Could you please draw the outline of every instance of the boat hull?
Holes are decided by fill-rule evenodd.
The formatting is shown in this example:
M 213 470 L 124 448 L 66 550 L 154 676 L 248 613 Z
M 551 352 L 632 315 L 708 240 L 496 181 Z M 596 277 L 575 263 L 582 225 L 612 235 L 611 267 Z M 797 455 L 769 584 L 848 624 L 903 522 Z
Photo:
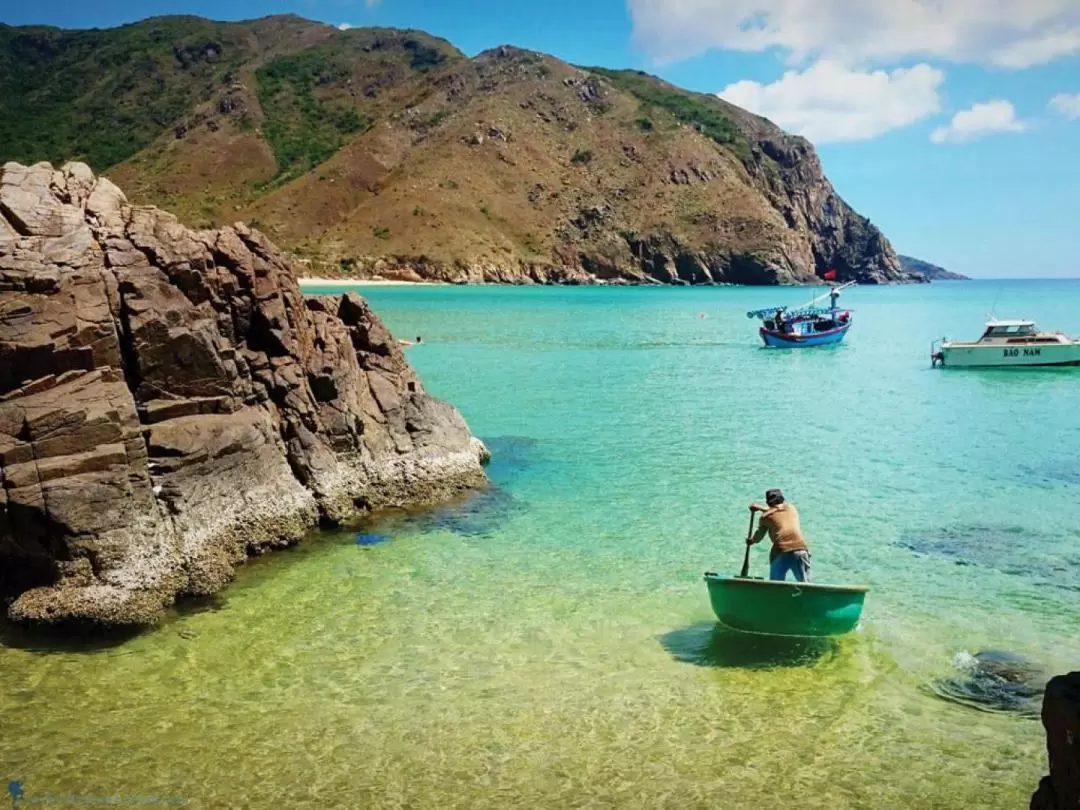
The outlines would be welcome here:
M 943 367 L 964 368 L 980 367 L 984 368 L 1003 367 L 1061 367 L 1080 366 L 1080 344 L 1069 343 L 1014 347 L 997 345 L 980 346 L 974 345 L 959 345 L 946 343 L 941 346 L 940 355 Z
M 710 573 L 705 575 L 713 610 L 720 622 L 730 628 L 745 632 L 772 635 L 806 637 L 836 636 L 850 632 L 858 625 L 868 587 L 864 586 L 831 585 L 774 581 L 737 577 L 724 577 Z
M 850 323 L 835 329 L 826 332 L 807 334 L 797 334 L 773 331 L 763 328 L 759 329 L 759 333 L 765 345 L 769 347 L 780 348 L 800 348 L 836 344 L 842 341 L 850 328 Z

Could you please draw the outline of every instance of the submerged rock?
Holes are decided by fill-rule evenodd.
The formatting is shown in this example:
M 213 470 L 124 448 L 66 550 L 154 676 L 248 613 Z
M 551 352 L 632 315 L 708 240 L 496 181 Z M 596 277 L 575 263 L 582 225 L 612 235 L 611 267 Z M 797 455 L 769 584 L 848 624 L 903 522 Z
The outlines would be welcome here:
M 516 497 L 497 484 L 469 493 L 465 498 L 411 516 L 405 525 L 412 525 L 423 531 L 447 531 L 469 537 L 487 537 L 493 535 L 514 515 L 522 510 L 523 506 Z
M 1024 657 L 1006 651 L 988 650 L 973 655 L 960 654 L 955 662 L 962 674 L 932 681 L 930 687 L 933 692 L 944 699 L 988 712 L 1010 712 L 1032 717 L 1037 715 L 1039 708 L 1038 700 L 1046 683 L 1046 677 L 1038 666 Z
M 467 537 L 489 537 L 496 533 L 511 519 L 526 508 L 525 504 L 511 492 L 510 486 L 516 477 L 532 466 L 535 461 L 537 441 L 529 437 L 513 436 L 485 437 L 484 443 L 494 456 L 488 468 L 489 485 L 472 491 L 466 496 L 424 511 L 407 515 L 402 522 L 403 526 L 417 528 L 422 531 L 447 531 Z
M 1029 482 L 1043 486 L 1054 486 L 1062 484 L 1080 486 L 1080 461 L 1072 460 L 1045 463 L 1040 465 L 1025 465 L 1020 468 L 1023 475 Z
M 17 596 L 8 609 L 13 619 L 50 622 L 74 619 L 116 625 L 152 623 L 179 594 L 207 595 L 222 589 L 246 555 L 293 543 L 318 520 L 333 522 L 376 507 L 436 502 L 485 481 L 480 461 L 485 452 L 454 408 L 428 395 L 385 326 L 356 294 L 305 300 L 283 255 L 259 233 L 240 224 L 213 231 L 190 231 L 165 211 L 129 205 L 120 189 L 76 162 L 56 171 L 48 163 L 27 167 L 8 162 L 0 177 L 0 569 L 4 585 Z
M 914 552 L 949 558 L 962 565 L 985 565 L 998 568 L 1003 562 L 1007 565 L 1011 558 L 1018 556 L 1017 549 L 1022 547 L 1025 538 L 1031 535 L 1030 530 L 1020 526 L 1008 526 L 985 524 L 964 524 L 939 527 L 927 530 L 905 532 L 897 541 L 900 546 Z
M 1080 531 L 1066 527 L 1053 532 L 1029 527 L 991 524 L 960 524 L 906 532 L 896 541 L 899 546 L 916 553 L 952 560 L 956 565 L 984 567 L 1067 590 L 1076 590 L 1080 568 L 1080 555 L 1062 549 L 1062 535 L 1080 537 Z
M 360 533 L 354 539 L 354 544 L 361 547 L 367 547 L 382 544 L 391 540 L 391 536 L 386 534 Z

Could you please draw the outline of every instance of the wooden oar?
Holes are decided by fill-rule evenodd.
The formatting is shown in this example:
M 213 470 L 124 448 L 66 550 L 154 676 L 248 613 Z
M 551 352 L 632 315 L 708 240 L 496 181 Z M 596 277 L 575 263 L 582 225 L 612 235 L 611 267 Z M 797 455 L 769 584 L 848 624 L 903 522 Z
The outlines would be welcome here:
M 749 526 L 746 542 L 746 546 L 744 559 L 739 577 L 744 578 L 748 578 L 749 562 L 750 540 L 752 540 L 755 517 L 755 512 L 751 510 Z

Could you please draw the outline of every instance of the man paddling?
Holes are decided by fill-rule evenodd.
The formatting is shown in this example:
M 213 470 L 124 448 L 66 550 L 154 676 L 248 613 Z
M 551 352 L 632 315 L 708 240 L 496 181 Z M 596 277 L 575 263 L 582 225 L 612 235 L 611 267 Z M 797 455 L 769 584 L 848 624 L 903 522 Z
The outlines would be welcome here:
M 766 493 L 766 507 L 753 502 L 749 507 L 752 512 L 762 512 L 757 532 L 747 542 L 752 545 L 760 542 L 767 534 L 773 543 L 770 553 L 770 580 L 784 580 L 790 570 L 796 581 L 810 582 L 810 554 L 801 530 L 798 512 L 794 504 L 786 503 L 781 489 L 769 489 Z

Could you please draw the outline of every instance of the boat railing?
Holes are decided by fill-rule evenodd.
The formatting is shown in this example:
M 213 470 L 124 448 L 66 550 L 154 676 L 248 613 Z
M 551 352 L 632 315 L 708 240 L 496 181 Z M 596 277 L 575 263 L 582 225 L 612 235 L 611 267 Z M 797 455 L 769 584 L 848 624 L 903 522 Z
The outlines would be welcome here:
M 796 309 L 790 309 L 786 307 L 773 307 L 747 312 L 747 317 L 752 319 L 756 317 L 760 319 L 773 318 L 778 311 L 787 319 L 817 316 L 831 316 L 838 312 L 851 312 L 851 309 L 838 307 L 834 309 L 830 307 L 804 307 Z
M 746 314 L 749 319 L 757 318 L 762 319 L 774 317 L 778 311 L 783 314 L 787 313 L 787 306 L 782 306 L 780 307 L 774 307 L 752 311 L 748 311 Z
M 779 312 L 790 318 L 797 317 L 804 317 L 810 315 L 830 315 L 837 311 L 841 311 L 841 308 L 835 306 L 825 307 L 814 307 L 817 302 L 831 296 L 836 295 L 841 291 L 856 285 L 855 280 L 839 285 L 830 286 L 829 290 L 794 309 L 790 309 L 786 306 L 776 306 L 747 312 L 747 317 L 751 319 L 756 318 L 763 319 L 774 316 Z M 846 309 L 842 311 L 852 311 Z

